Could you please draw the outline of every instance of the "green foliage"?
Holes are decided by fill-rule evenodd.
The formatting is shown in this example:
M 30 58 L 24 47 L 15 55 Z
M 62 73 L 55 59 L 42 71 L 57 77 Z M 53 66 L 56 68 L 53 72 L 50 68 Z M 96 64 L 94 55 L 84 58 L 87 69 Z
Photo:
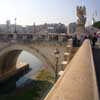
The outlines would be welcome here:
M 100 29 L 100 21 L 96 22 L 92 25 L 95 27 Z
M 43 80 L 51 82 L 54 82 L 54 78 L 52 74 L 52 73 L 45 69 L 42 69 L 39 73 L 36 78 L 38 79 L 36 80 Z
M 32 80 L 31 83 L 27 84 L 25 87 L 21 87 L 20 89 L 16 91 L 16 90 L 12 93 L 10 93 L 6 95 L 2 95 L 0 96 L 0 100 L 40 100 L 40 99 L 45 97 L 53 85 L 51 81 L 53 80 L 52 74 L 48 71 L 49 70 L 44 69 L 42 70 L 41 70 L 37 76 L 37 80 Z
M 26 86 L 28 88 L 24 88 L 17 92 L 11 94 L 5 95 L 0 96 L 0 100 L 39 100 L 44 96 L 45 97 L 48 92 L 53 85 L 53 84 L 47 81 L 41 81 L 37 80 L 36 82 L 34 79 L 34 82 L 33 80 L 31 84 Z

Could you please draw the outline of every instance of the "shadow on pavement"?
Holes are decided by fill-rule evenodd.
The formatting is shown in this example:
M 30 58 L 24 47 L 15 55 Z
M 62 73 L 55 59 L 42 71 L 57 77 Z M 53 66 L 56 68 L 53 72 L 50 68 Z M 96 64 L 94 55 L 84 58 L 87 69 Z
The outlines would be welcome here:
M 98 87 L 99 93 L 100 95 L 100 48 L 94 48 L 92 49 L 93 51 L 93 56 L 95 67 L 97 80 Z

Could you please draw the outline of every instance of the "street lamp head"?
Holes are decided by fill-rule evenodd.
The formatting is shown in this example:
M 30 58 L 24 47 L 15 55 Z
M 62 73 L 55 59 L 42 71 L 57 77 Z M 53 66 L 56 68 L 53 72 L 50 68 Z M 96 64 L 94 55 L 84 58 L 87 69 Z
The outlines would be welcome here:
M 56 57 L 57 58 L 58 58 L 60 53 L 58 49 L 56 48 L 54 52 L 54 53 Z
M 54 52 L 55 55 L 60 53 L 58 49 L 56 48 Z

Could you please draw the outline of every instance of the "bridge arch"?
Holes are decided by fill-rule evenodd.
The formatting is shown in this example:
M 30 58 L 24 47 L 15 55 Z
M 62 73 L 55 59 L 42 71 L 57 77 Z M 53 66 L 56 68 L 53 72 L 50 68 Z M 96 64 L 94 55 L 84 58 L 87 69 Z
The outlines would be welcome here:
M 10 45 L 10 44 L 4 48 L 0 51 L 0 75 L 1 75 L 6 72 L 12 70 L 16 70 L 16 63 L 19 56 L 22 51 L 24 50 L 34 55 L 41 60 L 44 64 L 48 64 L 48 66 L 53 66 L 53 65 L 50 61 L 46 56 L 47 55 L 45 55 L 41 52 L 42 51 L 38 49 L 33 46 L 32 47 L 30 46 L 18 44 L 14 44 Z

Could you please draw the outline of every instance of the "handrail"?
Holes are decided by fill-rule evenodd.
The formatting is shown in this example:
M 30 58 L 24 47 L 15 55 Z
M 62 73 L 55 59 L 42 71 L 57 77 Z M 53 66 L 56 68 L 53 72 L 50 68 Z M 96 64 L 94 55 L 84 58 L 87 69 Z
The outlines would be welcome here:
M 55 84 L 54 86 L 48 94 L 44 100 L 99 100 L 98 90 L 97 86 L 96 77 L 94 66 L 92 51 L 91 47 L 90 42 L 89 40 L 85 40 L 85 41 L 80 48 L 76 54 L 66 68 L 63 75 L 61 76 Z

